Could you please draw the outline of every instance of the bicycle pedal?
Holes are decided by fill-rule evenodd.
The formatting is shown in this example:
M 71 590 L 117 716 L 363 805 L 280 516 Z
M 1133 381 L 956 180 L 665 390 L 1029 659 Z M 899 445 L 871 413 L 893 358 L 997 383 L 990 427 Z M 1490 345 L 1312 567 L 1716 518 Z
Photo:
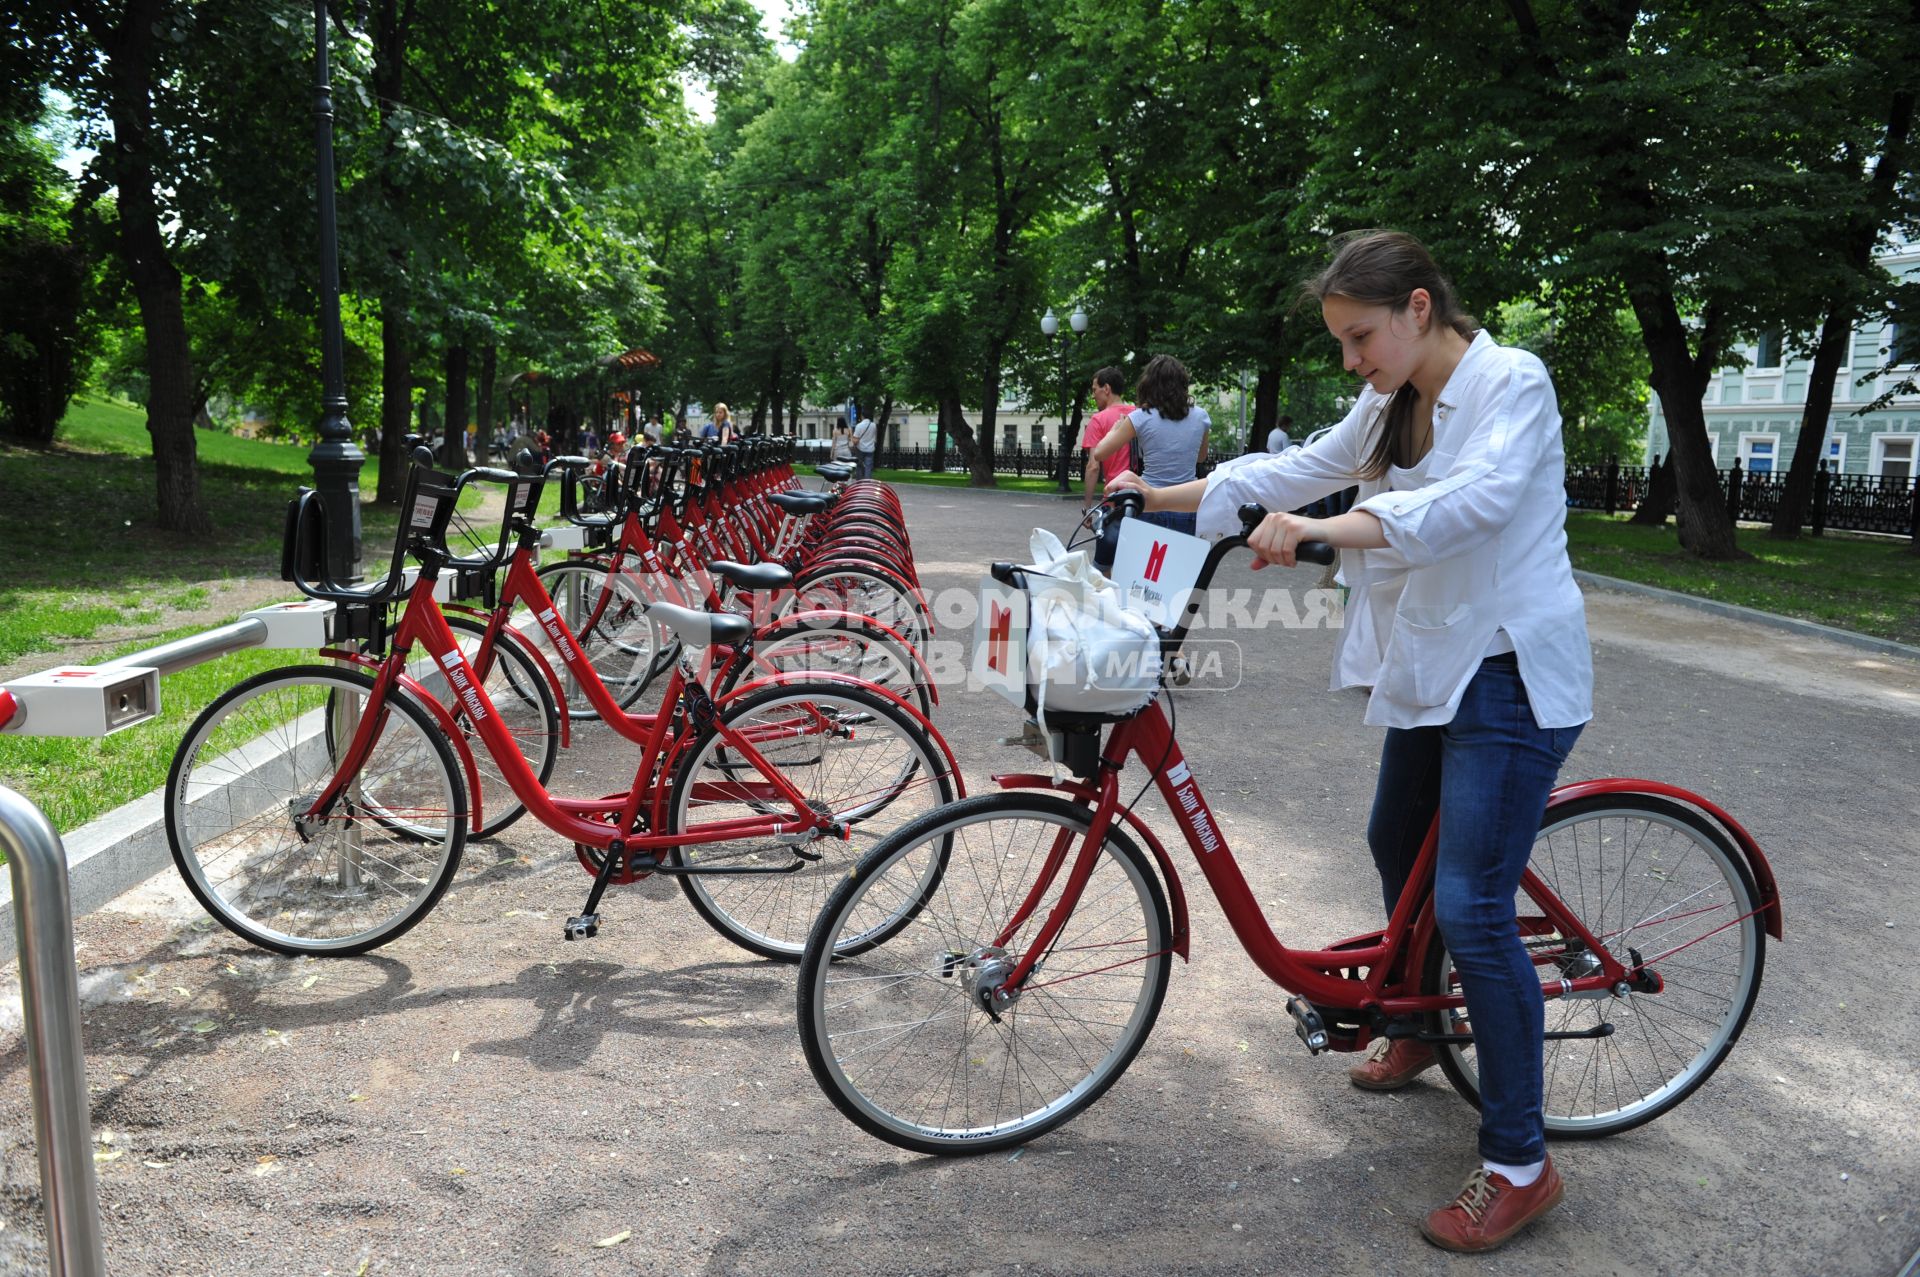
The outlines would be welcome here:
M 1294 1019 L 1296 1033 L 1312 1054 L 1316 1055 L 1329 1047 L 1329 1038 L 1325 1024 L 1318 1010 L 1304 998 L 1296 996 L 1289 998 L 1286 1005 L 1289 1015 Z
M 599 914 L 595 913 L 570 917 L 564 925 L 563 939 L 569 941 L 597 937 Z

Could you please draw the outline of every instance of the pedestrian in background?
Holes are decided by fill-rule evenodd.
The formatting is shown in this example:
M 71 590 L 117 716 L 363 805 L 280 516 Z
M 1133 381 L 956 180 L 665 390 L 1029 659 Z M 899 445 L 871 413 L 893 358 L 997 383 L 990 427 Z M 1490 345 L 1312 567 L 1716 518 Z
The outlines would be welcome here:
M 1117 367 L 1107 365 L 1093 375 L 1091 393 L 1096 410 L 1084 426 L 1080 446 L 1088 452 L 1084 473 L 1083 513 L 1089 511 L 1099 499 L 1100 488 L 1106 480 L 1115 478 L 1129 467 L 1129 453 L 1117 449 L 1101 463 L 1095 460 L 1093 452 L 1121 418 L 1134 411 L 1135 405 L 1123 401 L 1125 374 Z M 1111 569 L 1121 521 L 1114 519 L 1109 522 L 1095 548 L 1095 564 L 1103 571 Z
M 1165 354 L 1152 357 L 1143 371 L 1133 394 L 1138 407 L 1120 417 L 1095 449 L 1094 459 L 1103 465 L 1111 457 L 1122 454 L 1138 439 L 1140 452 L 1137 474 L 1151 488 L 1162 488 L 1194 481 L 1199 463 L 1205 459 L 1210 415 L 1191 400 L 1191 376 L 1180 360 Z M 1190 511 L 1157 509 L 1138 517 L 1171 530 L 1192 534 L 1196 517 Z
M 869 479 L 873 476 L 877 429 L 870 417 L 864 415 L 852 428 L 852 437 L 858 465 L 858 478 Z

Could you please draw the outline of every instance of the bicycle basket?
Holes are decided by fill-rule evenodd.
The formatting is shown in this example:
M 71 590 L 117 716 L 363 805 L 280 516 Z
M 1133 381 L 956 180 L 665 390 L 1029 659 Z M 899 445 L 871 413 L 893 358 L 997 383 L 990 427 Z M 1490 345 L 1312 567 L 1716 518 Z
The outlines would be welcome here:
M 1052 533 L 1036 530 L 1032 547 L 1036 563 L 1009 569 L 1004 580 L 993 576 L 983 579 L 973 658 L 974 679 L 1042 720 L 1054 715 L 1120 720 L 1143 708 L 1158 692 L 1163 665 L 1159 634 L 1148 620 L 1125 609 L 1118 591 L 1092 568 L 1084 551 L 1066 552 Z

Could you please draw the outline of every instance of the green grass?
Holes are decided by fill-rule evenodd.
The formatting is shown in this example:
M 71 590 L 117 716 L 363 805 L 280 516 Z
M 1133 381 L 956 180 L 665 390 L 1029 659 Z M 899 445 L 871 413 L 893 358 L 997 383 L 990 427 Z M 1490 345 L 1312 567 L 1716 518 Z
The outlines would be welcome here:
M 0 665 L 34 652 L 58 651 L 60 639 L 86 639 L 108 625 L 150 623 L 164 616 L 157 606 L 180 611 L 203 607 L 209 594 L 201 581 L 278 577 L 283 510 L 298 486 L 313 481 L 305 447 L 196 431 L 202 494 L 215 528 L 209 537 L 163 533 L 156 524 L 154 463 L 143 410 L 119 402 L 78 400 L 62 423 L 56 446 L 46 451 L 0 445 L 0 540 L 9 549 L 0 576 Z M 397 521 L 394 511 L 362 503 L 363 542 L 370 571 L 385 570 Z M 377 464 L 371 458 L 360 475 L 363 498 L 377 488 Z M 479 502 L 477 490 L 463 497 L 463 510 Z M 541 504 L 557 508 L 557 487 Z
M 874 478 L 890 483 L 961 488 L 970 486 L 970 475 L 959 473 L 937 473 L 911 470 L 875 469 Z M 1051 477 L 1031 476 L 1018 477 L 1003 475 L 997 477 L 997 490 L 1024 492 L 1047 495 L 1059 495 L 1057 481 Z
M 1910 553 L 1908 540 L 1833 533 L 1786 542 L 1775 541 L 1759 528 L 1737 530 L 1737 542 L 1753 559 L 1728 563 L 1699 561 L 1679 549 L 1675 528 L 1630 525 L 1624 515 L 1570 514 L 1567 526 L 1573 566 L 1584 570 L 1907 643 L 1920 645 L 1920 557 Z
M 0 736 L 0 781 L 38 804 L 63 834 L 163 785 L 174 752 L 193 719 L 223 690 L 261 670 L 311 660 L 310 652 L 249 649 L 163 678 L 160 716 L 104 739 Z M 116 656 L 199 632 L 199 627 L 191 627 L 127 645 L 111 654 Z
M 113 625 L 168 625 L 169 633 L 142 636 L 112 652 L 120 655 L 199 631 L 203 626 L 171 627 L 166 616 L 207 607 L 209 581 L 264 578 L 277 584 L 284 505 L 311 475 L 304 447 L 197 432 L 202 491 L 216 529 L 209 538 L 163 534 L 155 524 L 155 478 L 143 411 L 125 404 L 85 399 L 71 409 L 53 449 L 0 448 L 0 544 L 0 664 L 63 647 L 63 640 L 86 639 Z M 174 750 L 193 717 L 221 691 L 259 670 L 310 659 L 306 652 L 246 651 L 165 678 L 161 718 L 103 740 L 0 736 L 0 780 L 42 805 L 59 829 L 68 830 L 162 785 Z M 385 572 L 397 523 L 394 511 L 363 505 L 363 535 L 369 571 Z M 372 460 L 361 473 L 363 495 L 374 492 L 377 476 Z M 557 484 L 543 495 L 542 509 L 557 509 Z M 52 657 L 25 666 L 43 669 L 57 663 Z M 463 509 L 480 501 L 477 490 L 462 500 Z M 280 597 L 298 597 L 289 585 Z

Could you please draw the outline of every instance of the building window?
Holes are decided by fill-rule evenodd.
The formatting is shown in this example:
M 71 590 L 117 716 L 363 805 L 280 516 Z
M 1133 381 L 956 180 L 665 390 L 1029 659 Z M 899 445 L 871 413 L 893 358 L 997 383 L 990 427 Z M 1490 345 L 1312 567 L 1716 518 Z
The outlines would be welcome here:
M 1878 434 L 1873 438 L 1873 472 L 1882 478 L 1911 483 L 1914 474 L 1916 435 Z
M 1781 333 L 1777 330 L 1767 330 L 1760 334 L 1756 346 L 1755 367 L 1757 371 L 1778 370 L 1781 366 Z
M 1909 367 L 1920 363 L 1920 324 L 1888 322 L 1887 331 L 1887 347 L 1892 365 L 1898 367 Z
M 1010 450 L 1017 448 L 1017 428 L 1011 424 L 1006 424 L 1003 429 L 1003 448 Z
M 1841 434 L 1830 435 L 1825 455 L 1826 467 L 1830 474 L 1843 474 L 1846 451 L 1846 436 Z
M 1031 438 L 1032 446 L 1037 449 L 1045 446 L 1044 426 L 1036 422 L 1031 428 Z
M 1740 436 L 1738 454 L 1741 465 L 1751 474 L 1772 473 L 1776 467 L 1779 438 L 1778 434 L 1744 434 Z
M 1720 461 L 1720 436 L 1718 432 L 1708 431 L 1708 437 L 1710 456 L 1713 463 L 1717 468 Z

